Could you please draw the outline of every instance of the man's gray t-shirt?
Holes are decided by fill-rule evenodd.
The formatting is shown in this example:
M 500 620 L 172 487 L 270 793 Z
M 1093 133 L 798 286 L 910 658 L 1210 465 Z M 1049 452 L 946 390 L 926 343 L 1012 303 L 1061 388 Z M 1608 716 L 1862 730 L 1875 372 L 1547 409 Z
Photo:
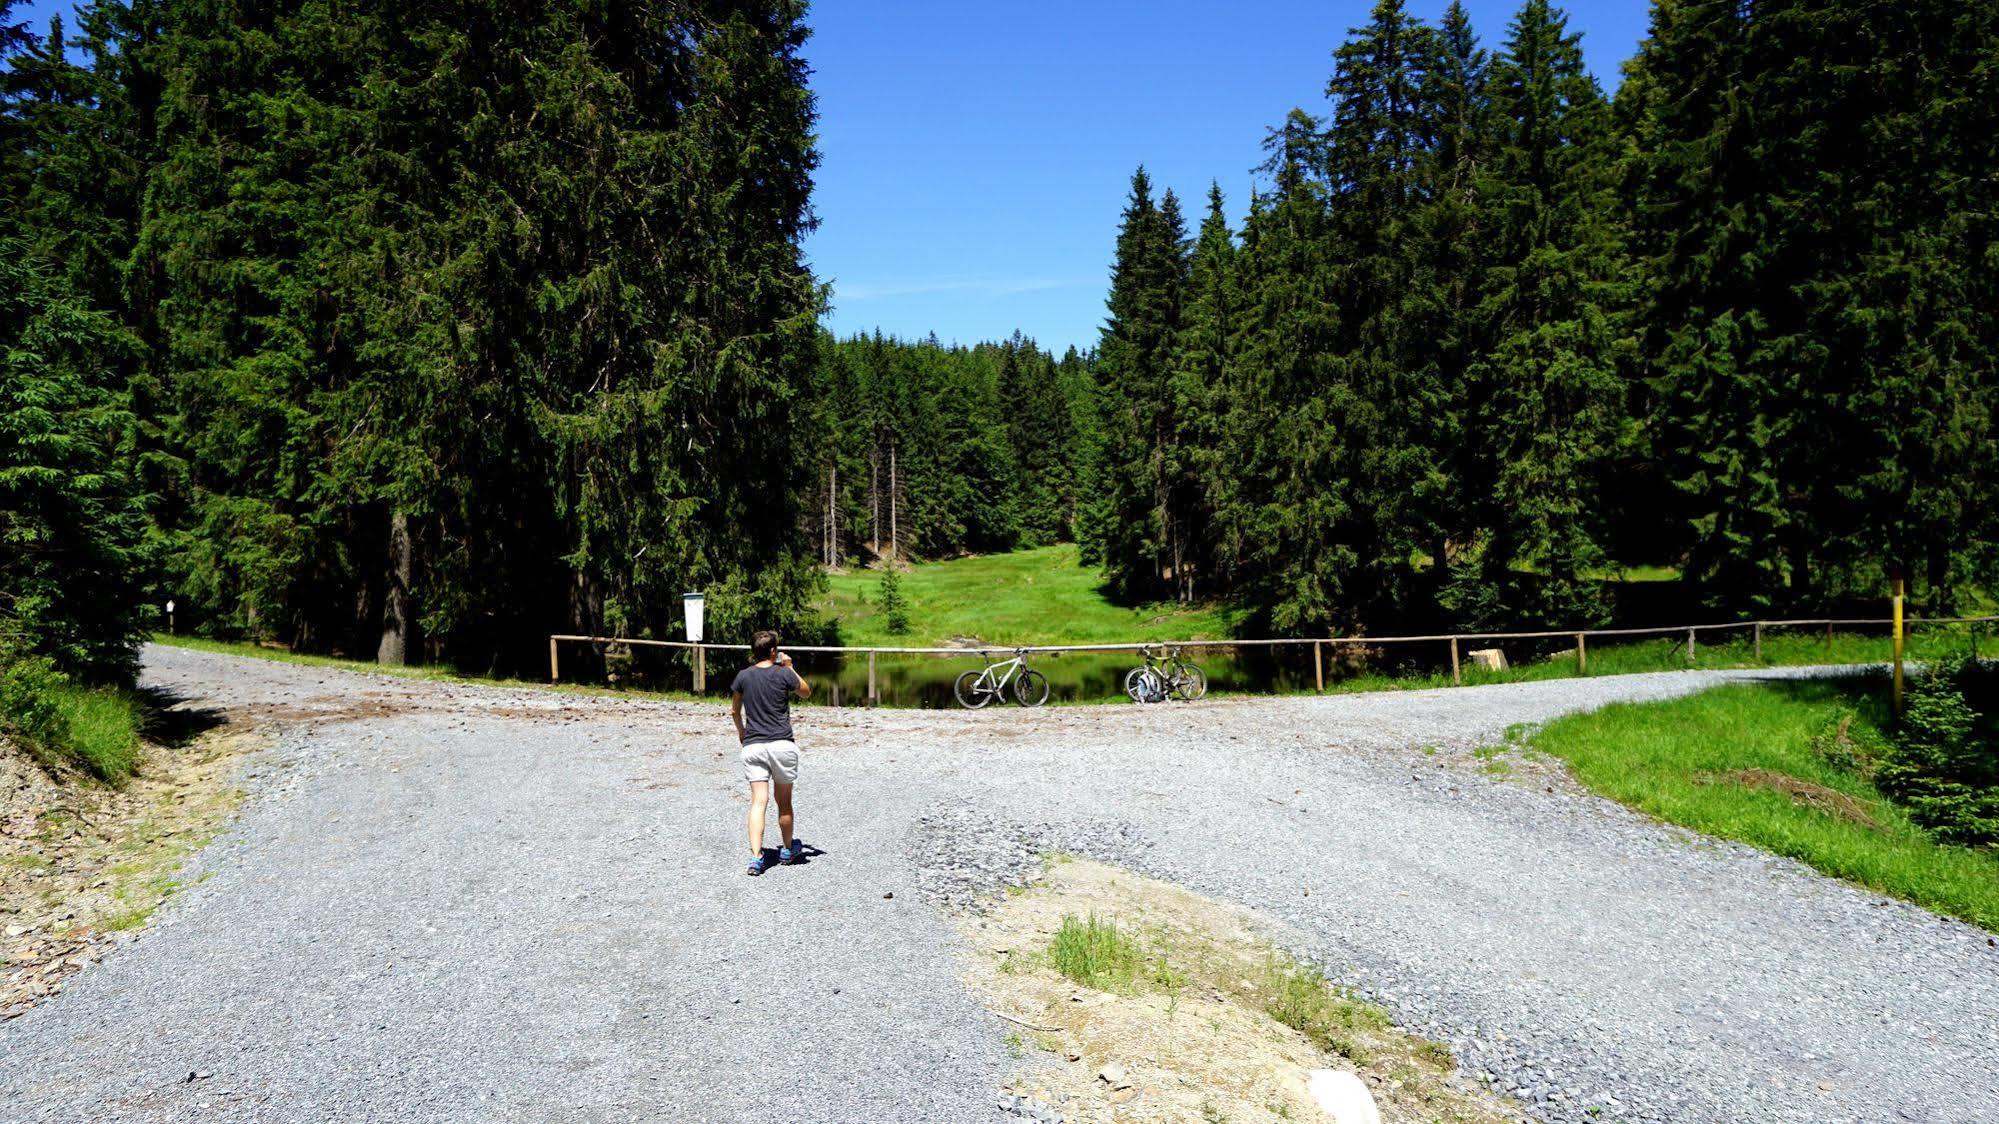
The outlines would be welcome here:
M 794 740 L 789 711 L 789 696 L 797 688 L 798 680 L 792 668 L 776 665 L 762 667 L 751 665 L 741 670 L 731 684 L 731 692 L 741 694 L 745 736 L 744 744 Z

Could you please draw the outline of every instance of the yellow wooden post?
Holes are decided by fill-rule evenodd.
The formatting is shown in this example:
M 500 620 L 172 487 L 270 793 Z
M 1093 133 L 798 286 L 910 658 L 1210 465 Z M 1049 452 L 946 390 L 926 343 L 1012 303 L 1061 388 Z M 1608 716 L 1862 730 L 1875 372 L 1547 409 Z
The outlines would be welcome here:
M 1587 675 L 1587 662 L 1585 634 L 1579 631 L 1576 635 L 1576 641 L 1578 661 L 1578 675 Z
M 552 683 L 559 681 L 558 641 L 552 636 L 549 641 L 549 653 L 550 675 Z
M 706 688 L 705 665 L 705 646 L 697 644 L 695 648 L 694 679 L 694 690 L 697 695 L 705 693 Z
M 1323 659 L 1323 642 L 1314 641 L 1315 689 L 1320 692 L 1324 691 Z
M 867 702 L 869 706 L 877 705 L 878 699 L 876 669 L 876 652 L 869 651 L 867 664 L 868 670 L 867 693 Z
M 1458 639 L 1454 636 L 1450 641 L 1451 662 L 1453 681 L 1454 686 L 1462 685 L 1462 681 Z
M 1903 712 L 1904 683 L 1905 622 L 1904 617 L 1905 584 L 1903 576 L 1897 573 L 1893 579 L 1892 606 L 1893 628 L 1892 646 L 1893 650 L 1893 692 L 1895 712 L 1899 715 Z

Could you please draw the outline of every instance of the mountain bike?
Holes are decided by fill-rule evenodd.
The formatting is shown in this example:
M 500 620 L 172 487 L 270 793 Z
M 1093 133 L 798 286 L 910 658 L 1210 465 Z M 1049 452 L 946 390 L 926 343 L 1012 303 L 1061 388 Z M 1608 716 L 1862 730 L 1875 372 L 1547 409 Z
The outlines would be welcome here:
M 1144 665 L 1128 672 L 1125 681 L 1126 692 L 1135 701 L 1143 703 L 1164 701 L 1171 696 L 1192 701 L 1204 696 L 1207 686 L 1204 672 L 1196 665 L 1182 658 L 1180 646 L 1167 646 L 1164 658 L 1156 657 L 1151 646 L 1142 646 L 1139 651 Z
M 970 709 L 977 709 L 1003 697 L 1010 683 L 1016 700 L 1023 705 L 1033 707 L 1043 705 L 1049 697 L 1049 684 L 1046 676 L 1027 667 L 1028 649 L 1021 648 L 1009 659 L 993 663 L 978 671 L 966 671 L 959 676 L 954 685 L 954 693 L 961 706 Z M 980 653 L 989 659 L 990 653 Z

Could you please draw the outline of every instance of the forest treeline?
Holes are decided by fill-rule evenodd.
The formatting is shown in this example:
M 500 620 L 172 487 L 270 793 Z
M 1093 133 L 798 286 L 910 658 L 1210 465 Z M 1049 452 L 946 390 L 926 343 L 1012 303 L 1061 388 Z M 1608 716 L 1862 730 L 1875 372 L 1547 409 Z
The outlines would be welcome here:
M 1804 610 L 1877 589 L 1885 566 L 1904 566 L 1932 611 L 1999 584 L 1995 355 L 1999 0 L 1860 5 L 1823 0 L 1656 0 L 1650 32 L 1612 97 L 1590 76 L 1560 9 L 1532 0 L 1488 44 L 1456 3 L 1432 24 L 1385 0 L 1333 52 L 1324 96 L 1271 129 L 1258 188 L 1237 213 L 1213 190 L 1193 214 L 1138 172 L 1116 231 L 1107 321 L 1094 349 L 1054 355 L 1023 336 L 971 346 L 825 332 L 826 293 L 800 255 L 817 157 L 798 0 L 636 3 L 104 0 L 36 37 L 0 6 L 0 636 L 83 679 L 121 679 L 170 596 L 184 626 L 391 661 L 448 659 L 471 669 L 534 667 L 549 631 L 667 635 L 686 589 L 706 589 L 717 635 L 764 623 L 812 636 L 821 565 L 1076 541 L 1124 599 L 1228 600 L 1256 631 L 1595 623 L 1611 612 L 1602 577 L 1629 563 L 1673 564 L 1716 612 Z
M 1231 599 L 1277 632 L 1361 629 L 1428 619 L 1458 627 L 1591 624 L 1611 612 L 1601 576 L 1628 562 L 1673 563 L 1713 609 L 1771 613 L 1818 608 L 1851 593 L 1878 594 L 1888 567 L 1902 567 L 1932 610 L 1949 610 L 1973 587 L 1993 588 L 1999 525 L 1998 377 L 1999 5 L 1987 0 L 1857 4 L 1828 0 L 1663 0 L 1613 99 L 1591 77 L 1560 9 L 1528 0 L 1488 50 L 1456 2 L 1433 25 L 1384 0 L 1336 51 L 1321 110 L 1295 110 L 1267 136 L 1264 181 L 1238 230 L 1214 191 L 1190 230 L 1179 199 L 1135 175 L 1118 234 L 1108 322 L 1096 359 L 1103 423 L 1101 509 L 1078 516 L 1085 543 L 1127 598 Z
M 677 619 L 682 591 L 706 587 L 718 631 L 797 619 L 821 580 L 806 536 L 812 478 L 780 452 L 804 423 L 818 361 L 823 291 L 801 261 L 815 156 L 802 4 L 793 0 L 694 0 L 678 4 L 136 0 L 82 5 L 77 26 L 34 37 L 6 14 L 0 244 L 7 441 L 0 449 L 0 611 L 10 643 L 93 679 L 130 672 L 136 640 L 175 598 L 181 625 L 391 661 L 450 658 L 472 668 L 529 666 L 552 629 L 638 634 Z

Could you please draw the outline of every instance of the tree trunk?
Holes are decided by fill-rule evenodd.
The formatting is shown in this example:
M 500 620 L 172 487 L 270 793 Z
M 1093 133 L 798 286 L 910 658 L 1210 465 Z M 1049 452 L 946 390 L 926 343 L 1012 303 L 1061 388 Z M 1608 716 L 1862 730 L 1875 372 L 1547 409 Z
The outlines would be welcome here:
M 411 543 L 405 514 L 398 510 L 391 513 L 388 550 L 389 562 L 382 617 L 382 629 L 376 658 L 379 665 L 406 665 L 412 627 L 410 621 Z

